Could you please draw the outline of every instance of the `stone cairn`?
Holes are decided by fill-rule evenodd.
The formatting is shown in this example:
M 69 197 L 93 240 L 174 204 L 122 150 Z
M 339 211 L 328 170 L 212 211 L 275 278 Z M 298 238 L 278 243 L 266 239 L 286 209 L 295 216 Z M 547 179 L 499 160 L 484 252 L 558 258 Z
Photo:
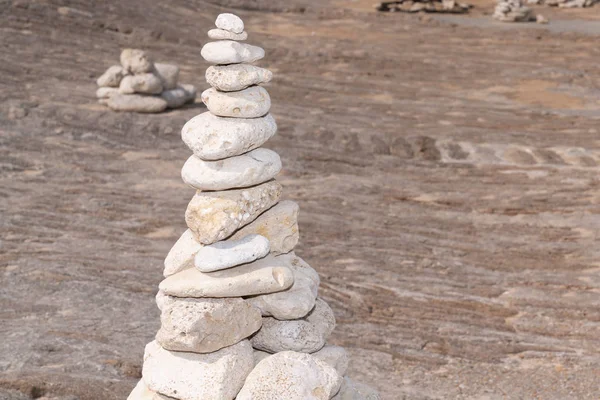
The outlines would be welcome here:
M 344 377 L 348 364 L 348 356 L 344 348 L 325 344 L 335 325 L 334 314 L 326 302 L 318 297 L 319 276 L 316 271 L 293 252 L 299 238 L 297 219 L 299 206 L 293 201 L 280 201 L 282 186 L 273 179 L 282 167 L 278 154 L 261 146 L 276 133 L 277 126 L 269 111 L 271 103 L 269 95 L 259 84 L 269 82 L 272 77 L 271 71 L 248 64 L 264 58 L 264 49 L 240 42 L 247 38 L 242 19 L 232 14 L 220 14 L 216 21 L 217 28 L 209 31 L 209 37 L 216 40 L 205 45 L 200 53 L 209 63 L 217 64 L 206 69 L 206 78 L 211 87 L 202 93 L 202 99 L 209 111 L 192 118 L 182 129 L 183 142 L 194 152 L 182 168 L 183 181 L 197 190 L 185 213 L 185 220 L 189 229 L 180 237 L 165 259 L 164 279 L 160 284 L 156 300 L 161 313 L 161 327 L 155 339 L 145 347 L 142 379 L 127 399 L 232 400 L 375 400 L 380 398 L 374 390 Z
M 536 21 L 536 18 L 533 13 L 532 9 L 524 5 L 522 0 L 499 0 L 496 6 L 493 14 L 493 18 L 502 22 L 525 22 Z
M 193 85 L 185 84 L 178 85 L 179 69 L 176 65 L 161 63 L 153 63 L 146 53 L 138 49 L 123 49 L 120 58 L 121 65 L 110 66 L 105 73 L 97 79 L 98 88 L 96 96 L 101 104 L 106 104 L 111 110 L 147 113 L 156 113 L 161 112 L 168 108 L 178 108 L 189 102 L 194 102 L 196 95 L 196 90 Z

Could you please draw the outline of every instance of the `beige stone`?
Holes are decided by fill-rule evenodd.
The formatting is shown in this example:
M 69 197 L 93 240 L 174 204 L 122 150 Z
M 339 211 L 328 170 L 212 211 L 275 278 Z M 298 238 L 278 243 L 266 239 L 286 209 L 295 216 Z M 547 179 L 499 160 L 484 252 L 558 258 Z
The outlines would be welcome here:
M 316 358 L 326 363 L 335 368 L 339 375 L 342 376 L 346 373 L 349 365 L 349 358 L 348 354 L 344 348 L 339 346 L 327 345 L 320 350 L 312 354 Z
M 221 29 L 212 29 L 208 31 L 208 38 L 215 40 L 228 40 L 243 41 L 248 38 L 248 34 L 244 31 L 240 33 L 235 33 Z
M 194 258 L 196 254 L 203 246 L 195 239 L 191 230 L 187 229 L 176 242 L 169 252 L 164 262 L 164 268 L 163 275 L 166 277 L 194 266 Z
M 121 64 L 125 71 L 132 74 L 139 74 L 148 72 L 152 71 L 153 67 L 153 63 L 143 50 L 136 49 L 124 49 L 120 56 L 120 60 Z
M 217 16 L 215 23 L 217 28 L 234 33 L 241 34 L 244 30 L 244 24 L 241 18 L 233 14 L 229 13 L 222 13 Z
M 157 96 L 133 94 L 119 94 L 121 93 L 110 96 L 106 101 L 106 103 L 112 110 L 119 111 L 147 113 L 157 113 L 165 110 L 168 104 L 161 98 Z
M 179 75 L 180 70 L 178 66 L 172 64 L 160 63 L 154 63 L 154 71 L 161 81 L 164 90 L 171 90 L 176 88 L 177 86 Z
M 379 393 L 374 389 L 366 385 L 357 382 L 353 382 L 349 377 L 344 377 L 339 392 L 331 400 L 381 400 Z
M 116 94 L 119 94 L 119 89 L 114 87 L 101 87 L 97 89 L 96 93 L 96 97 L 99 99 L 107 99 Z
M 282 321 L 269 317 L 263 317 L 263 321 L 262 328 L 250 339 L 253 347 L 256 349 L 272 353 L 276 353 L 284 351 L 291 351 L 307 353 L 312 353 L 321 349 L 325 343 L 325 338 L 314 324 L 302 319 Z
M 161 79 L 153 73 L 143 73 L 145 74 L 127 75 L 120 81 L 119 92 L 123 94 L 131 94 L 135 93 L 146 94 L 160 94 L 163 90 Z
M 247 64 L 231 64 L 233 65 L 216 66 L 212 66 L 207 69 L 205 75 L 207 82 L 214 88 L 221 91 L 229 92 L 242 90 L 250 86 L 270 82 L 273 76 L 272 72 L 266 69 Z
M 120 65 L 115 65 L 110 67 L 106 70 L 104 74 L 99 77 L 96 82 L 99 87 L 119 87 L 120 82 L 127 73 Z
M 269 112 L 271 105 L 271 100 L 267 91 L 263 88 L 259 86 L 253 86 L 236 92 L 225 92 L 219 91 L 214 88 L 209 88 L 202 93 L 201 98 L 209 111 L 215 115 L 225 117 L 248 118 L 254 118 L 264 116 Z
M 263 58 L 265 54 L 264 49 L 257 46 L 255 46 L 230 40 L 220 40 L 213 42 L 209 42 L 204 45 L 201 50 L 202 57 L 209 63 L 225 65 L 227 64 L 244 63 L 249 63 L 257 61 Z
M 305 319 L 316 327 L 321 333 L 325 339 L 328 338 L 335 328 L 336 324 L 335 316 L 331 308 L 325 301 L 318 297 L 313 310 L 307 315 Z

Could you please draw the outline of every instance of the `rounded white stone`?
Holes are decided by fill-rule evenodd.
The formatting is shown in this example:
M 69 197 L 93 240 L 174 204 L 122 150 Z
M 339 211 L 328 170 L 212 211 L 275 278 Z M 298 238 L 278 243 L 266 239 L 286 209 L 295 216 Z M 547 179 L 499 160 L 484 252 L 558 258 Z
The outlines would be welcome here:
M 271 105 L 271 100 L 267 91 L 263 88 L 259 86 L 253 86 L 237 92 L 223 92 L 219 91 L 214 88 L 209 88 L 202 93 L 201 98 L 204 103 L 210 112 L 216 115 L 224 117 L 249 118 L 254 118 L 263 116 L 269 112 Z
M 241 18 L 233 14 L 229 13 L 223 13 L 219 14 L 214 24 L 220 29 L 235 33 L 242 33 L 244 30 L 244 24 Z
M 128 73 L 119 65 L 115 65 L 108 68 L 105 73 L 98 78 L 96 82 L 99 87 L 118 87 L 122 78 Z
M 226 30 L 220 29 L 212 29 L 208 31 L 208 38 L 215 40 L 231 40 L 242 41 L 247 40 L 248 36 L 247 32 L 238 33 L 234 33 Z
M 238 91 L 253 85 L 270 82 L 273 76 L 272 72 L 266 69 L 247 64 L 231 64 L 233 65 L 216 66 L 212 66 L 207 69 L 205 75 L 206 80 L 212 87 L 224 92 Z
M 279 154 L 264 148 L 260 148 L 241 155 L 217 161 L 205 161 L 193 155 L 185 163 L 181 171 L 183 182 L 199 190 L 207 191 L 214 190 L 224 190 L 258 185 L 273 178 L 280 172 L 282 166 Z
M 270 248 L 268 239 L 260 235 L 249 235 L 239 240 L 224 241 L 218 242 L 204 247 L 195 255 L 195 266 L 202 272 L 212 272 L 229 268 L 243 264 L 249 263 L 266 256 L 269 252 Z
M 265 50 L 259 47 L 230 40 L 219 40 L 221 41 L 210 42 L 206 43 L 201 50 L 201 55 L 207 62 L 224 65 L 228 64 L 249 63 L 257 61 L 261 59 L 265 56 Z
M 163 90 L 162 81 L 158 76 L 152 73 L 142 73 L 144 74 L 128 75 L 121 80 L 119 88 L 119 92 L 123 94 L 131 94 L 135 93 L 148 94 L 160 94 Z
M 209 111 L 196 116 L 187 122 L 182 129 L 182 138 L 185 143 L 193 152 L 196 156 L 203 160 L 217 160 L 242 154 L 261 146 L 277 132 L 277 125 L 271 114 L 258 118 L 227 118 L 215 116 Z

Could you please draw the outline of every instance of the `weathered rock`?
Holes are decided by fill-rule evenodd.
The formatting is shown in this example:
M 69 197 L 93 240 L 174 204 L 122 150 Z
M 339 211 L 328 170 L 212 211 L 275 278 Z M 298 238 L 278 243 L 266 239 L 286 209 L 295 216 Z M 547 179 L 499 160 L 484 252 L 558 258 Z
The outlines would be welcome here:
M 96 93 L 96 97 L 99 99 L 107 99 L 112 96 L 119 93 L 119 89 L 114 87 L 101 87 L 97 89 Z
M 197 241 L 206 245 L 225 239 L 238 229 L 254 220 L 263 212 L 270 208 L 279 201 L 282 190 L 281 185 L 273 180 L 254 187 L 220 192 L 197 192 L 188 205 L 185 215 L 186 223 L 193 233 Z
M 156 341 L 166 350 L 200 353 L 213 352 L 236 343 L 250 336 L 260 328 L 262 323 L 260 312 L 255 308 L 240 298 L 211 299 L 177 298 L 168 296 L 162 302 L 161 327 L 156 336 Z
M 155 301 L 160 311 L 161 309 L 161 312 L 165 304 L 171 296 L 166 295 L 163 291 L 159 290 L 155 297 Z
M 242 228 L 233 235 L 230 239 L 238 239 L 251 234 L 259 234 L 265 237 L 269 240 L 272 254 L 276 255 L 290 252 L 295 247 L 299 240 L 298 219 L 299 206 L 293 201 L 286 200 L 279 203 L 274 207 L 259 216 L 256 220 Z
M 318 298 L 315 305 L 314 309 L 307 315 L 305 319 L 309 322 L 313 324 L 321 333 L 325 339 L 328 338 L 335 328 L 336 324 L 335 316 L 332 310 L 328 304 L 322 299 Z
M 204 91 L 201 96 L 202 100 L 210 112 L 218 116 L 226 117 L 247 118 L 254 118 L 264 116 L 269 112 L 271 105 L 270 97 L 267 91 L 263 88 L 259 86 L 254 86 L 235 92 L 223 92 L 219 91 L 214 88 L 210 88 Z
M 201 55 L 207 62 L 217 64 L 225 64 L 250 63 L 262 59 L 265 54 L 264 49 L 244 43 L 240 43 L 232 40 L 219 40 L 221 41 L 210 42 L 206 43 L 201 50 Z
M 175 89 L 177 86 L 179 74 L 180 70 L 178 66 L 172 64 L 160 63 L 155 63 L 154 65 L 156 74 L 161 81 L 164 90 L 168 90 Z
M 168 277 L 160 283 L 159 289 L 168 295 L 178 297 L 213 297 L 217 298 L 250 296 L 260 294 L 277 292 L 288 288 L 293 285 L 294 273 L 271 255 L 254 262 L 228 269 L 209 273 L 204 273 L 195 268 L 188 269 Z
M 187 95 L 187 99 L 186 103 L 194 103 L 197 94 L 195 86 L 190 84 L 182 84 L 178 86 L 182 88 L 186 91 Z
M 312 353 L 321 349 L 325 343 L 325 338 L 317 327 L 311 323 L 305 320 L 294 320 L 282 321 L 269 317 L 263 317 L 263 322 L 262 327 L 251 339 L 252 346 L 257 349 L 272 353 L 277 353 L 283 351 L 292 351 L 308 353 Z
M 161 79 L 153 73 L 146 73 L 142 74 L 125 76 L 121 81 L 119 88 L 119 92 L 123 94 L 131 94 L 135 93 L 148 94 L 160 94 L 163 90 Z
M 223 190 L 254 186 L 270 180 L 280 172 L 282 166 L 279 154 L 264 148 L 258 148 L 247 153 L 222 160 L 214 161 L 205 161 L 193 155 L 187 160 L 182 169 L 182 178 L 185 183 L 199 190 L 207 191 L 214 190 Z
M 194 267 L 194 258 L 196 254 L 203 246 L 195 239 L 191 230 L 187 229 L 176 242 L 169 252 L 164 262 L 164 268 L 163 275 L 166 277 L 186 269 Z
M 294 272 L 294 285 L 285 291 L 252 297 L 246 299 L 249 303 L 261 310 L 262 316 L 272 316 L 277 319 L 282 320 L 289 320 L 303 318 L 314 308 L 318 292 L 318 287 L 320 283 L 318 273 L 299 257 L 292 253 L 275 257 Z
M 186 352 L 172 352 L 164 349 L 155 341 L 148 344 L 145 349 L 143 369 L 143 378 L 149 389 L 164 395 L 182 400 L 216 399 L 229 400 L 234 399 L 254 365 L 253 352 L 247 339 L 235 344 L 212 353 L 202 354 Z
M 246 40 L 248 36 L 247 32 L 235 33 L 226 30 L 220 29 L 212 29 L 208 31 L 208 38 L 215 40 L 231 40 L 242 41 Z
M 342 376 L 346 373 L 349 363 L 349 358 L 348 354 L 344 348 L 339 346 L 327 345 L 320 350 L 312 354 L 316 358 L 326 363 L 335 368 L 339 375 Z
M 164 90 L 160 95 L 167 103 L 167 108 L 178 108 L 189 102 L 195 98 L 195 88 L 193 93 L 187 90 L 182 86 L 178 86 L 177 88 L 169 90 Z
M 219 14 L 215 22 L 217 28 L 227 31 L 239 34 L 244 31 L 244 24 L 241 18 L 233 14 L 229 13 L 223 13 Z
M 286 351 L 272 355 L 259 362 L 247 378 L 242 388 L 235 400 L 328 400 L 339 390 L 342 379 L 332 367 L 310 355 Z
M 205 77 L 210 86 L 218 90 L 226 92 L 237 91 L 241 90 L 253 85 L 270 82 L 273 76 L 272 72 L 266 69 L 251 65 L 245 64 L 231 64 L 233 65 L 215 66 L 211 66 L 206 70 Z
M 269 253 L 270 248 L 268 240 L 264 237 L 259 235 L 249 235 L 239 240 L 230 240 L 218 242 L 204 247 L 196 254 L 195 261 L 195 266 L 202 272 L 213 272 L 252 262 L 264 257 Z
M 144 113 L 155 113 L 160 112 L 166 109 L 167 105 L 165 100 L 157 96 L 130 94 L 115 94 L 108 98 L 106 103 L 112 110 L 119 111 L 137 112 Z
M 182 139 L 198 158 L 205 160 L 217 160 L 238 155 L 259 147 L 274 135 L 278 129 L 273 117 L 269 114 L 263 117 L 250 119 L 217 117 L 208 111 L 196 116 L 187 122 L 182 129 Z
M 115 65 L 108 68 L 105 73 L 98 78 L 96 82 L 99 87 L 119 87 L 120 82 L 127 73 L 120 65 Z
M 376 390 L 366 385 L 357 382 L 353 382 L 349 377 L 344 377 L 342 381 L 341 387 L 339 391 L 331 400 L 381 400 L 380 396 Z
M 253 353 L 254 357 L 255 366 L 261 361 L 266 358 L 272 355 L 271 353 L 270 353 L 255 349 Z
M 120 56 L 120 61 L 122 66 L 128 73 L 135 74 L 139 74 L 148 72 L 152 71 L 153 67 L 153 63 L 143 50 L 136 49 L 124 49 Z
M 127 400 L 172 400 L 172 398 L 162 395 L 149 389 L 142 378 L 137 384 L 133 390 L 128 397 Z

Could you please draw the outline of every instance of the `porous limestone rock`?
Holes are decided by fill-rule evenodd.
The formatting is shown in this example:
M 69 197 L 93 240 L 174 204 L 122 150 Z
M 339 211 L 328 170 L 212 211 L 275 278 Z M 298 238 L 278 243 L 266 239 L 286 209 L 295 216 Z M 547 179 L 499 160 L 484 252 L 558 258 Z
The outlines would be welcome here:
M 273 75 L 271 71 L 253 65 L 243 64 L 231 64 L 233 65 L 215 66 L 211 66 L 206 70 L 205 77 L 210 86 L 218 90 L 226 92 L 237 91 L 242 90 L 250 86 L 270 82 Z
M 213 42 L 209 42 L 204 45 L 201 51 L 202 57 L 208 62 L 221 65 L 225 64 L 248 63 L 257 61 L 263 58 L 265 54 L 264 49 L 257 46 L 255 46 L 230 40 L 221 40 Z
M 212 272 L 229 268 L 243 264 L 249 263 L 264 257 L 269 253 L 270 247 L 268 239 L 259 235 L 253 234 L 245 237 L 239 240 L 229 240 L 217 242 L 211 245 L 206 246 L 199 250 L 195 257 L 195 266 L 202 272 Z
M 263 148 L 259 148 L 244 154 L 217 161 L 205 161 L 193 155 L 187 160 L 182 169 L 182 178 L 185 183 L 199 190 L 207 191 L 218 190 L 223 190 L 253 186 L 269 181 L 279 173 L 282 167 L 279 155 L 273 151 Z
M 155 340 L 146 346 L 142 373 L 144 381 L 149 389 L 164 395 L 182 400 L 216 399 L 225 400 L 233 400 L 243 385 L 246 378 L 253 368 L 254 364 L 253 351 L 247 339 L 236 344 L 208 354 L 202 354 L 186 352 L 174 352 L 163 349 Z
M 96 97 L 99 99 L 107 99 L 112 96 L 119 93 L 119 89 L 114 87 L 99 87 L 96 92 Z
M 276 255 L 290 252 L 295 247 L 299 240 L 298 217 L 299 208 L 298 204 L 292 201 L 287 200 L 281 202 L 262 214 L 254 221 L 237 231 L 230 239 L 238 239 L 250 234 L 259 234 L 265 237 L 269 240 L 272 254 Z
M 165 90 L 169 90 L 177 88 L 178 79 L 180 70 L 178 66 L 172 64 L 162 63 L 155 63 L 154 65 L 156 74 L 161 81 L 162 85 Z
M 248 376 L 241 390 L 235 400 L 328 400 L 339 390 L 342 379 L 332 367 L 308 354 L 287 351 L 272 355 L 260 361 Z
M 349 363 L 349 358 L 348 354 L 344 348 L 339 346 L 327 345 L 320 350 L 312 354 L 316 358 L 326 363 L 335 368 L 339 375 L 342 376 L 346 373 Z
M 242 41 L 246 40 L 248 36 L 247 32 L 235 33 L 225 30 L 221 29 L 212 29 L 208 31 L 208 38 L 215 40 L 231 40 Z
M 218 15 L 215 24 L 218 28 L 227 31 L 240 34 L 244 31 L 244 24 L 241 18 L 233 14 L 229 13 L 223 13 Z
M 118 87 L 122 79 L 127 73 L 121 65 L 115 65 L 108 68 L 105 73 L 98 78 L 96 82 L 99 87 Z
M 254 149 L 262 145 L 276 133 L 278 127 L 270 113 L 263 117 L 247 119 L 218 117 L 209 112 L 206 112 L 196 116 L 187 122 L 182 129 L 182 139 L 198 158 L 205 160 L 217 160 L 238 155 Z
M 312 353 L 321 349 L 324 345 L 326 339 L 315 325 L 303 319 L 282 321 L 269 317 L 263 317 L 262 328 L 250 339 L 253 347 L 257 349 L 272 353 L 276 353 L 284 351 L 292 351 L 308 353 Z
M 162 301 L 161 318 L 161 327 L 156 336 L 156 341 L 165 349 L 173 351 L 179 351 L 199 353 L 209 353 L 234 344 L 250 336 L 260 328 L 262 323 L 260 312 L 241 298 L 209 299 L 178 298 L 168 296 Z
M 167 102 L 161 98 L 156 96 L 135 94 L 122 94 L 118 93 L 109 97 L 106 104 L 114 111 L 122 111 L 146 113 L 154 113 L 164 111 L 167 106 Z
M 274 181 L 270 181 L 254 187 L 218 192 L 197 192 L 188 205 L 185 215 L 186 223 L 193 233 L 195 238 L 201 243 L 207 245 L 224 239 L 228 237 L 239 228 L 251 222 L 263 212 L 270 208 L 278 202 L 281 196 L 282 189 L 280 184 Z
M 119 92 L 123 94 L 131 94 L 135 93 L 146 94 L 160 94 L 163 90 L 161 79 L 156 75 L 152 73 L 142 73 L 144 74 L 130 75 L 125 76 L 121 81 L 119 88 Z
M 124 49 L 120 56 L 120 60 L 121 64 L 125 71 L 132 74 L 140 74 L 152 71 L 153 67 L 153 63 L 143 50 L 135 49 Z
M 339 392 L 331 400 L 381 400 L 379 393 L 374 389 L 366 385 L 356 382 L 352 381 L 349 377 L 344 377 Z
M 194 266 L 194 258 L 196 254 L 203 246 L 195 239 L 191 230 L 187 229 L 176 242 L 169 252 L 164 262 L 164 268 L 163 275 L 166 277 Z
M 168 295 L 176 297 L 213 297 L 217 298 L 230 297 L 241 297 L 281 291 L 292 286 L 294 279 L 293 272 L 274 257 L 268 256 L 251 263 L 241 265 L 234 268 L 207 273 L 202 272 L 195 268 L 188 269 L 168 277 L 160 283 L 159 289 Z
M 307 315 L 305 319 L 309 322 L 313 324 L 325 338 L 329 337 L 335 328 L 336 324 L 335 316 L 331 308 L 325 301 L 318 297 L 313 310 Z
M 204 103 L 212 114 L 224 117 L 249 118 L 254 118 L 264 116 L 269 112 L 271 105 L 271 101 L 268 92 L 263 88 L 259 86 L 253 86 L 236 92 L 223 92 L 219 91 L 214 88 L 209 88 L 202 93 L 201 98 Z

